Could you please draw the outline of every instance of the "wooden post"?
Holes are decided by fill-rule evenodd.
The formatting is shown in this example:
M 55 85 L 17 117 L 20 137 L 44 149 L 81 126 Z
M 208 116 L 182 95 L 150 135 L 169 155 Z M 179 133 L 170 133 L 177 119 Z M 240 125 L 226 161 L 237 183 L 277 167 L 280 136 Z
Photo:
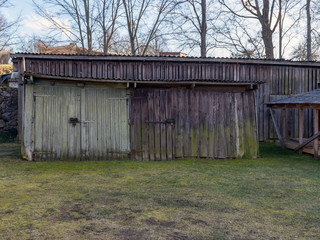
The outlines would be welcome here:
M 314 109 L 315 113 L 314 120 L 314 132 L 315 134 L 318 133 L 319 129 L 319 111 L 318 109 Z M 318 158 L 318 139 L 317 137 L 314 141 L 314 157 L 317 158 Z
M 303 117 L 303 108 L 299 108 L 299 144 L 302 144 L 303 140 L 303 124 L 304 126 Z
M 282 111 L 283 123 L 282 136 L 285 141 L 286 137 L 286 108 L 283 108 Z
M 303 108 L 299 108 L 299 144 L 300 146 L 303 142 L 303 129 L 304 125 L 303 118 Z M 302 154 L 303 150 L 301 149 L 299 152 L 299 154 Z
M 285 144 L 282 137 L 281 136 L 280 132 L 278 127 L 273 113 L 273 109 L 272 108 L 268 109 L 270 110 L 270 112 L 274 126 L 274 127 L 276 131 L 276 133 L 280 142 L 282 148 L 285 148 Z

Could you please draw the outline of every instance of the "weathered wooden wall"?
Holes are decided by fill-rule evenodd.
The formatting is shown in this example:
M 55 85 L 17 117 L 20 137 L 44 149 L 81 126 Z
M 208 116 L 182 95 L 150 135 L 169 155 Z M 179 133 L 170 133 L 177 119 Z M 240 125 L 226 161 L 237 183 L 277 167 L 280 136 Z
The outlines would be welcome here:
M 188 83 L 192 84 L 196 82 L 198 84 L 212 82 L 224 84 L 258 83 L 262 83 L 256 93 L 258 128 L 259 140 L 263 141 L 276 138 L 275 134 L 269 113 L 264 103 L 290 95 L 306 92 L 315 89 L 320 82 L 320 63 L 314 62 L 300 62 L 246 59 L 194 58 L 138 57 L 114 56 L 77 56 L 22 54 L 15 54 L 13 61 L 19 70 L 23 69 L 23 64 L 22 57 L 25 56 L 25 71 L 41 75 L 45 75 L 80 80 L 96 79 L 102 81 L 106 79 L 128 82 L 133 81 L 139 84 L 139 82 L 151 82 L 160 84 L 164 82 L 172 84 L 179 83 Z M 298 117 L 297 111 L 293 110 L 287 110 L 287 124 L 289 137 L 297 137 L 298 131 L 297 121 Z M 304 129 L 305 138 L 313 133 L 312 117 L 313 113 L 311 111 L 304 113 L 305 131 Z M 276 118 L 280 119 L 281 110 L 276 113 Z M 277 122 L 280 126 L 281 121 Z
M 277 139 L 277 138 L 269 112 L 264 103 L 286 97 L 293 94 L 304 93 L 316 89 L 320 82 L 320 67 L 315 67 L 310 64 L 310 66 L 292 66 L 288 65 L 276 66 L 271 67 L 266 78 L 267 80 L 265 84 L 261 85 L 257 91 L 257 107 L 259 134 L 259 140 L 264 141 L 270 139 Z M 298 110 L 292 109 L 287 109 L 287 120 L 286 124 L 287 128 L 287 136 L 293 138 L 297 138 L 299 133 L 298 124 Z M 313 112 L 307 109 L 304 113 L 304 137 L 308 137 L 312 135 L 313 131 Z M 282 128 L 282 110 L 275 110 L 275 117 L 280 128 Z
M 215 88 L 201 88 L 190 89 L 184 88 L 170 88 L 166 89 L 152 88 L 146 88 L 136 89 L 132 92 L 131 99 L 131 145 L 135 159 L 142 160 L 161 160 L 177 158 L 228 158 L 257 157 L 258 153 L 258 145 L 257 136 L 254 91 L 240 91 L 238 93 L 236 88 L 231 91 L 227 89 L 219 91 Z
M 210 81 L 214 80 L 218 82 L 228 83 L 232 82 L 241 83 L 259 83 L 263 82 L 264 77 L 269 69 L 265 66 L 258 66 L 254 64 L 244 64 L 217 62 L 213 64 L 209 62 L 172 62 L 157 60 L 159 61 L 129 61 L 125 60 L 119 61 L 108 60 L 102 61 L 96 60 L 86 61 L 76 60 L 40 59 L 26 59 L 26 72 L 38 74 L 66 77 L 102 79 L 125 80 L 138 80 L 142 81 L 151 80 L 156 81 L 158 80 L 163 82 L 168 81 L 172 82 L 177 81 L 193 80 L 202 81 Z

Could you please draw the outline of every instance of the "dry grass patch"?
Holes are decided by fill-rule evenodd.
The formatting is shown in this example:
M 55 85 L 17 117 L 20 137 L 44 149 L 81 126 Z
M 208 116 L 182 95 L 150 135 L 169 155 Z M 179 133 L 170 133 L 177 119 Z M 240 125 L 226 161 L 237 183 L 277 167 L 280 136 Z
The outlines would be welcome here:
M 19 159 L 17 144 L 0 144 L 0 239 L 179 239 L 317 239 L 320 234 L 320 207 L 318 203 L 320 198 L 320 162 L 308 156 L 299 156 L 269 144 L 261 145 L 261 159 L 221 160 L 183 160 L 160 162 L 107 161 L 103 162 L 26 162 Z

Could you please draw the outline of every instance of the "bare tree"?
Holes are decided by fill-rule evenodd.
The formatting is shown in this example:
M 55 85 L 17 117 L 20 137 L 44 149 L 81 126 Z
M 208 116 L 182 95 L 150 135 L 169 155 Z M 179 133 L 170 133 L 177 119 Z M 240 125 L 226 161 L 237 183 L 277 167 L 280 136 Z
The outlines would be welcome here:
M 206 16 L 207 6 L 206 0 L 201 0 L 201 21 L 200 26 L 201 32 L 200 30 L 201 42 L 200 46 L 201 50 L 201 57 L 206 57 L 207 47 L 206 39 L 207 31 L 207 20 Z
M 236 16 L 240 18 L 250 19 L 254 19 L 259 21 L 261 29 L 261 35 L 264 43 L 265 49 L 265 54 L 266 58 L 270 59 L 274 59 L 274 46 L 272 37 L 278 25 L 281 18 L 281 0 L 239 0 L 240 5 L 241 3 L 241 8 L 237 9 L 233 8 L 230 3 L 225 0 L 219 0 L 222 5 L 231 13 Z
M 131 49 L 131 55 L 145 55 L 147 52 L 151 42 L 160 36 L 160 28 L 164 22 L 168 15 L 174 7 L 174 0 L 161 0 L 157 1 L 145 0 L 122 0 L 123 6 L 125 12 L 125 16 L 126 26 L 128 33 Z
M 11 6 L 11 3 L 10 5 L 9 0 L 0 0 L 0 8 L 5 7 Z
M 289 45 L 290 45 L 291 41 L 296 35 L 294 30 L 298 27 L 298 24 L 301 19 L 302 12 L 300 6 L 300 1 L 298 0 L 279 0 L 279 10 L 280 16 L 278 28 L 279 31 L 278 34 L 279 39 L 278 44 L 278 51 L 279 59 L 282 59 L 285 52 Z
M 51 22 L 54 27 L 54 30 L 57 30 L 72 41 L 81 43 L 82 48 L 82 52 L 85 53 L 91 54 L 93 45 L 93 35 L 95 23 L 94 18 L 95 4 L 90 3 L 90 0 L 43 0 L 41 3 L 37 0 L 33 0 L 34 5 L 38 14 L 46 19 Z M 61 18 L 69 19 L 71 26 L 61 24 Z
M 0 50 L 1 52 L 6 50 L 6 49 L 11 47 L 12 45 L 16 44 L 17 35 L 16 34 L 19 27 L 20 20 L 20 16 L 19 16 L 13 21 L 7 21 L 4 17 L 0 15 Z M 0 9 L 2 9 L 11 6 L 11 5 L 8 0 L 0 0 Z
M 179 49 L 188 49 L 191 51 L 198 48 L 201 57 L 206 57 L 209 50 L 215 47 L 215 44 L 213 36 L 215 34 L 216 24 L 216 20 L 218 19 L 219 15 L 218 11 L 216 11 L 217 7 L 217 0 L 176 0 L 176 6 L 175 10 L 171 13 L 171 22 L 173 29 L 172 34 L 174 38 L 179 44 Z
M 299 34 L 302 40 L 293 48 L 292 55 L 292 59 L 297 60 L 311 61 L 320 59 L 320 33 L 317 27 L 320 22 L 320 18 L 319 16 L 320 12 L 319 1 L 317 0 L 306 0 L 300 7 L 300 12 L 303 12 L 302 20 L 299 22 L 302 23 L 296 37 L 299 38 Z M 307 29 L 301 32 L 301 28 Z
M 121 0 L 99 0 L 97 5 L 98 13 L 96 18 L 96 22 L 100 25 L 101 29 L 102 37 L 101 35 L 103 52 L 106 54 L 108 53 L 111 47 L 114 35 L 118 27 L 116 23 L 119 16 L 119 11 L 121 4 Z
M 248 28 L 244 20 L 233 15 L 229 15 L 227 19 L 223 19 L 223 24 L 220 28 L 216 29 L 215 40 L 218 46 L 229 51 L 232 57 L 251 58 L 261 58 L 264 56 L 265 48 L 259 31 L 255 31 L 254 29 Z

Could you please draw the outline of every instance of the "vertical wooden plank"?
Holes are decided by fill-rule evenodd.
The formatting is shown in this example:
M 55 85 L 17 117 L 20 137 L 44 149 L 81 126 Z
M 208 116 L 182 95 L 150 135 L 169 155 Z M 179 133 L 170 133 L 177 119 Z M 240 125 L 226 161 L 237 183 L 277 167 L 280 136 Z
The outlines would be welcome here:
M 315 113 L 314 114 L 314 134 L 317 134 L 319 131 L 319 111 L 318 109 L 314 109 Z M 314 141 L 314 157 L 317 158 L 318 158 L 318 150 L 319 148 L 318 139 L 317 137 Z
M 61 159 L 61 148 L 60 135 L 62 135 L 61 131 L 62 127 L 61 110 L 60 112 L 61 106 L 61 99 L 60 88 L 55 86 L 54 88 L 53 86 L 53 94 L 55 97 L 53 98 L 54 106 L 53 112 L 55 113 L 54 116 L 54 120 L 53 139 L 53 148 L 55 152 L 55 158 L 57 159 Z
M 50 135 L 49 131 L 50 125 L 50 106 L 49 102 L 50 88 L 44 88 L 43 86 L 43 93 L 42 97 L 43 101 L 43 105 L 42 116 L 43 120 L 42 129 L 43 127 L 42 134 L 42 150 L 43 154 L 42 155 L 44 159 L 47 157 L 45 153 L 50 151 L 49 150 L 48 145 L 49 147 L 49 139 Z
M 120 94 L 119 89 L 115 88 L 113 88 L 114 90 L 114 96 L 112 100 L 114 108 L 114 113 L 113 117 L 114 123 L 113 133 L 115 145 L 114 146 L 114 159 L 119 159 L 120 157 L 120 149 L 121 143 L 120 134 L 120 113 L 119 102 L 121 101 L 120 98 Z M 117 63 L 115 66 L 115 71 L 117 71 Z
M 105 153 L 108 159 L 112 159 L 112 126 L 111 122 L 112 114 L 111 116 L 112 110 L 112 106 L 110 100 L 110 99 L 112 96 L 112 89 L 108 87 L 105 93 L 105 123 L 106 121 L 105 128 L 106 128 L 105 133 L 105 139 L 106 137 L 105 143 L 106 153 Z M 134 127 L 132 127 L 132 131 L 134 131 Z M 132 137 L 134 137 L 134 133 L 133 132 Z
M 26 84 L 25 86 L 24 84 L 25 90 L 25 111 L 22 113 L 26 116 L 24 116 L 25 125 L 23 137 L 24 137 L 23 142 L 23 153 L 22 151 L 23 156 L 29 160 L 32 160 L 32 153 L 34 150 L 33 142 L 34 140 L 33 138 L 35 129 L 33 129 L 34 123 L 35 110 L 34 107 L 34 99 L 33 94 L 34 88 L 32 84 Z
M 166 146 L 167 160 L 172 160 L 173 158 L 173 134 L 174 124 L 166 124 Z M 165 104 L 166 114 L 165 112 L 166 119 L 175 119 L 174 116 L 173 112 L 174 110 L 172 102 L 172 98 L 174 89 L 168 89 L 170 90 L 166 90 L 166 95 Z
M 183 153 L 184 157 L 190 157 L 192 156 L 191 151 L 191 143 L 190 139 L 191 125 L 190 126 L 191 118 L 191 113 L 190 115 L 191 109 L 190 110 L 191 104 L 190 100 L 191 90 L 187 89 L 183 89 L 182 96 L 182 100 L 184 108 L 184 110 L 182 110 L 183 134 Z
M 35 95 L 36 100 L 35 107 L 35 124 L 36 128 L 34 129 L 35 133 L 34 146 L 34 151 L 37 152 L 43 152 L 42 148 L 43 126 L 44 123 L 43 114 L 44 107 L 43 102 L 43 97 L 38 96 L 42 94 L 42 87 L 38 86 L 35 86 Z M 37 154 L 35 155 L 41 159 L 41 154 Z
M 97 160 L 103 160 L 104 158 L 104 148 L 103 150 L 104 136 L 105 125 L 104 122 L 103 111 L 105 104 L 105 99 L 103 98 L 104 90 L 103 88 L 100 88 L 96 90 L 96 96 L 97 94 L 96 101 L 96 105 L 97 107 L 95 115 L 95 120 L 97 123 Z M 113 117 L 117 118 L 120 116 L 115 116 Z M 98 70 L 97 68 L 97 72 L 98 74 Z M 120 147 L 120 145 L 117 146 Z
M 87 143 L 87 132 L 86 132 L 88 124 L 84 123 L 82 123 L 81 126 L 81 132 L 80 130 L 81 140 L 81 160 L 88 160 Z M 87 120 L 86 119 L 86 92 L 85 88 L 82 88 L 80 91 L 80 117 L 81 121 Z
M 209 107 L 210 109 L 209 102 L 210 96 L 208 91 L 204 90 L 199 94 L 199 157 L 206 158 L 208 157 L 208 153 L 209 151 L 208 147 L 209 122 L 209 116 L 208 112 L 210 112 Z
M 72 124 L 68 124 L 68 137 L 67 141 L 68 143 L 67 148 L 68 156 L 67 154 L 68 159 L 66 160 L 75 160 L 75 147 L 74 149 L 75 143 L 75 135 L 76 130 L 75 130 L 77 126 L 75 125 L 74 127 Z M 69 107 L 67 116 L 74 118 L 79 117 L 77 116 L 76 115 L 76 97 L 75 90 L 74 88 L 70 88 L 70 93 L 68 105 Z
M 155 140 L 155 160 L 161 160 L 161 133 L 160 124 L 155 124 L 155 130 L 154 134 Z M 160 121 L 160 92 L 158 89 L 154 89 L 154 117 L 155 121 Z
M 220 158 L 225 158 L 226 156 L 226 149 L 227 145 L 226 138 L 225 133 L 226 135 L 225 128 L 225 123 L 226 121 L 225 116 L 226 116 L 225 112 L 226 110 L 225 105 L 226 99 L 224 93 L 217 92 L 217 102 L 218 106 L 217 111 L 217 122 L 218 130 L 217 145 L 217 157 Z
M 230 93 L 229 102 L 229 109 L 228 114 L 229 114 L 228 118 L 229 122 L 228 127 L 226 130 L 230 129 L 229 140 L 229 151 L 228 158 L 234 158 L 238 157 L 237 153 L 238 153 L 238 146 L 237 142 L 238 138 L 237 129 L 237 116 L 235 100 L 235 95 L 234 93 Z
M 190 147 L 191 153 L 190 157 L 194 157 L 195 158 L 199 156 L 199 107 L 199 93 L 200 92 L 195 89 L 191 89 L 193 90 L 190 90 L 190 98 L 189 102 L 190 106 L 190 116 L 189 114 L 190 120 Z
M 236 120 L 237 142 L 237 156 L 239 157 L 243 157 L 245 149 L 244 148 L 244 129 L 243 104 L 243 94 L 241 93 L 235 93 L 235 102 Z
M 215 133 L 214 129 L 215 123 L 214 119 L 215 117 L 214 111 L 215 112 L 214 93 L 215 92 L 209 91 L 208 92 L 208 102 L 207 117 L 206 121 L 208 122 L 208 130 L 207 128 L 208 135 L 207 152 L 207 156 L 210 158 L 214 158 L 214 135 Z
M 167 148 L 166 143 L 167 139 L 166 132 L 166 124 L 162 123 L 160 125 L 160 147 L 161 149 L 160 154 L 161 160 L 167 160 Z M 160 110 L 160 114 L 158 120 L 160 122 L 165 122 L 166 118 L 166 105 L 165 107 L 166 101 L 166 93 L 167 93 L 165 89 L 162 89 L 158 92 L 160 93 L 159 98 Z
M 282 131 L 283 139 L 285 140 L 287 136 L 285 135 L 287 135 L 286 132 L 287 132 L 286 129 L 286 108 L 283 108 L 282 111 Z
M 143 93 L 140 88 L 139 91 L 139 95 L 137 95 L 141 98 L 137 98 L 135 104 L 135 115 L 136 115 L 135 127 L 136 133 L 135 131 L 136 137 L 136 149 L 134 150 L 139 151 L 135 153 L 136 160 L 142 160 L 143 153 L 141 151 L 145 150 L 143 149 L 142 148 L 142 133 L 141 128 L 142 123 L 141 108 L 141 102 L 143 101 L 142 96 L 143 98 Z
M 149 159 L 152 161 L 156 160 L 155 159 L 155 125 L 153 124 L 148 124 L 148 139 Z M 152 122 L 155 121 L 154 110 L 154 90 L 150 89 L 149 88 L 147 97 L 148 107 L 148 121 Z
M 149 116 L 148 107 L 148 101 L 146 101 L 147 99 L 148 90 L 143 89 L 145 90 L 141 91 L 143 92 L 143 99 L 141 102 L 141 135 L 142 145 L 141 150 L 143 150 L 142 155 L 141 153 L 143 160 L 149 161 L 150 160 L 149 155 L 149 125 L 151 124 L 147 124 L 146 121 L 148 121 Z
M 181 158 L 184 156 L 183 149 L 183 145 L 184 123 L 185 119 L 183 115 L 185 106 L 183 99 L 184 101 L 183 95 L 184 91 L 180 88 L 175 90 L 175 102 L 174 100 L 176 121 L 175 130 L 175 157 L 177 158 Z
M 122 134 L 121 138 L 123 139 L 122 143 L 123 145 L 122 146 L 123 158 L 127 159 L 128 158 L 128 154 L 130 150 L 129 133 L 129 121 L 128 123 L 129 116 L 129 112 L 128 95 L 128 91 L 127 89 L 123 89 L 121 90 L 123 99 L 121 103 L 122 103 L 121 107 L 121 111 L 122 115 L 121 117 L 122 125 L 121 123 Z

